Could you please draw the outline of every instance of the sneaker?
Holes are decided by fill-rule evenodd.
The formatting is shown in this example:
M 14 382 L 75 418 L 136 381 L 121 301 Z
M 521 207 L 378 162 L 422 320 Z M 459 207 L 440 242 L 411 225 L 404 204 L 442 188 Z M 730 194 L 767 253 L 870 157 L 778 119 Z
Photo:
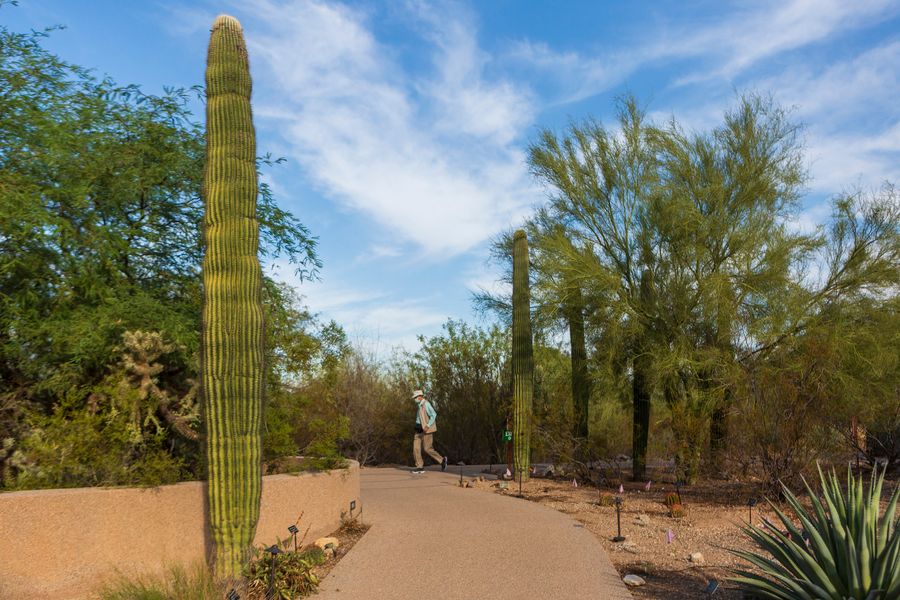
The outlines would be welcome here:
M 416 468 L 411 471 L 414 474 L 422 474 L 425 472 L 424 468 Z
M 444 471 L 446 470 L 448 463 L 448 457 L 444 456 L 441 463 L 441 470 Z

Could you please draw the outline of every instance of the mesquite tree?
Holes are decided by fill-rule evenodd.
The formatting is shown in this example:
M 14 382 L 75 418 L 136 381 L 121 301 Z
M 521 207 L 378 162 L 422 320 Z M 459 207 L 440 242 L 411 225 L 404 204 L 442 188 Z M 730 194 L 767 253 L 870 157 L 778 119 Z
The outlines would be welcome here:
M 249 554 L 258 519 L 261 488 L 261 450 L 260 423 L 264 384 L 264 325 L 261 299 L 262 273 L 258 258 L 259 228 L 256 214 L 257 182 L 255 136 L 250 107 L 251 84 L 247 52 L 240 22 L 224 14 L 215 20 L 209 44 L 206 75 L 207 97 L 207 154 L 204 191 L 205 198 L 203 280 L 202 384 L 207 437 L 208 491 L 210 526 L 215 549 L 215 571 L 220 578 L 238 578 Z
M 518 230 L 514 235 L 513 262 L 513 312 L 512 329 L 513 333 L 512 348 L 513 402 L 514 438 L 514 465 L 517 475 L 521 474 L 522 479 L 527 479 L 529 474 L 531 422 L 533 394 L 533 354 L 528 273 L 529 266 L 527 238 L 524 231 Z

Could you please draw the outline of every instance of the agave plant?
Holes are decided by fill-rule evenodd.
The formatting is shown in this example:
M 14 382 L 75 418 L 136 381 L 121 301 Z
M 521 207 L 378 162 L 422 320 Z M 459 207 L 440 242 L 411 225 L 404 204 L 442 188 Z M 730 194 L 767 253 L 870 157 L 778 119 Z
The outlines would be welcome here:
M 784 487 L 784 496 L 800 523 L 800 528 L 782 511 L 772 505 L 786 532 L 771 524 L 763 528 L 749 526 L 743 530 L 769 558 L 749 552 L 733 551 L 737 555 L 755 566 L 762 572 L 736 571 L 740 576 L 733 579 L 746 591 L 759 598 L 786 600 L 900 600 L 900 537 L 897 533 L 894 520 L 900 488 L 894 490 L 883 516 L 879 517 L 884 474 L 873 473 L 868 492 L 864 491 L 862 477 L 856 479 L 849 470 L 846 496 L 834 471 L 826 478 L 820 467 L 819 474 L 823 492 L 822 501 L 804 481 L 813 509 L 808 511 L 790 490 Z

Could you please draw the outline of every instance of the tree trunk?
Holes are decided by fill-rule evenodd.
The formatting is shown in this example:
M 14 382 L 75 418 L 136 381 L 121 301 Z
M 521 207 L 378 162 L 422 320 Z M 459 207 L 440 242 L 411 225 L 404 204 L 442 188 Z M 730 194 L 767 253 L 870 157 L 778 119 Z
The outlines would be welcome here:
M 649 433 L 650 415 L 650 394 L 647 382 L 647 370 L 646 357 L 636 356 L 633 361 L 633 449 L 632 453 L 633 463 L 633 480 L 642 481 L 646 476 L 646 459 Z
M 583 302 L 579 291 L 574 301 L 567 312 L 570 338 L 571 368 L 571 379 L 573 403 L 573 435 L 577 438 L 587 439 L 589 432 L 589 405 L 591 393 L 591 384 L 588 373 Z

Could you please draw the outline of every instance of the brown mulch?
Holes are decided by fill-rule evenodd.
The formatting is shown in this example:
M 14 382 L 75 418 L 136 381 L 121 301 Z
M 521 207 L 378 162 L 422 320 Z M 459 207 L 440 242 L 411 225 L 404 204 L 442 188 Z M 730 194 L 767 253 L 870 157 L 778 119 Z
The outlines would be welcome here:
M 366 533 L 371 526 L 364 523 L 358 519 L 354 519 L 344 523 L 341 528 L 330 536 L 338 539 L 339 544 L 334 556 L 329 558 L 325 563 L 314 568 L 313 571 L 321 582 L 340 561 Z

